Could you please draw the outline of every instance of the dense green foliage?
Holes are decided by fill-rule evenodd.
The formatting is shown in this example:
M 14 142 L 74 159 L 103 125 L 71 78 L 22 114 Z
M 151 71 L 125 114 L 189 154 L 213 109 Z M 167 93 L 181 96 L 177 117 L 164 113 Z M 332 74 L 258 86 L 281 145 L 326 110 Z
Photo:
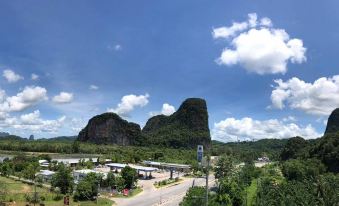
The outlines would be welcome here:
M 306 149 L 308 145 L 308 142 L 302 138 L 300 137 L 295 137 L 288 139 L 288 140 L 283 150 L 282 151 L 280 156 L 282 160 L 295 159 L 295 158 L 303 156 L 303 154 L 307 152 Z
M 98 191 L 99 181 L 99 177 L 94 173 L 90 173 L 86 175 L 86 176 L 83 180 L 79 182 L 76 188 L 76 190 L 73 197 L 74 197 L 75 200 L 91 200 L 97 197 Z
M 319 139 L 319 140 L 316 145 L 312 147 L 309 152 L 311 157 L 317 158 L 317 159 L 321 160 L 323 164 L 327 167 L 328 171 L 338 173 L 339 171 L 339 132 L 337 133 L 331 133 Z
M 289 180 L 296 180 L 300 181 L 308 179 L 314 179 L 321 174 L 322 174 L 326 171 L 325 167 L 319 160 L 313 159 L 309 159 L 301 161 L 293 159 L 282 163 L 282 172 L 285 177 Z
M 59 188 L 60 192 L 63 194 L 68 194 L 72 192 L 73 190 L 73 178 L 71 174 L 71 169 L 67 167 L 62 163 L 58 165 L 58 168 L 56 172 L 53 176 L 52 178 L 51 185 L 54 188 Z
M 205 205 L 205 199 L 206 191 L 205 187 L 194 187 L 190 188 L 186 194 L 186 195 L 183 200 L 179 205 L 180 206 L 201 206 Z M 209 200 L 208 205 L 211 206 L 220 206 L 222 205 L 218 203 L 214 200 L 217 198 L 216 195 L 209 194 Z
M 194 164 L 196 161 L 196 151 L 188 149 L 176 149 L 156 147 L 146 147 L 128 146 L 106 145 L 100 145 L 88 143 L 84 143 L 80 142 L 74 143 L 71 141 L 51 141 L 51 142 L 43 140 L 28 141 L 18 140 L 0 140 L 0 150 L 4 150 L 11 151 L 15 154 L 19 151 L 24 152 L 44 152 L 53 153 L 72 154 L 76 151 L 79 155 L 86 154 L 99 154 L 103 155 L 103 158 L 107 158 L 111 159 L 115 162 L 128 163 L 135 163 L 144 160 L 152 160 L 157 161 L 178 163 L 187 164 Z
M 264 156 L 268 156 L 272 160 L 280 160 L 280 154 L 284 147 L 287 142 L 287 139 L 263 139 L 257 141 L 251 142 L 253 141 L 236 142 L 224 143 L 216 141 L 212 141 L 212 155 L 226 155 L 231 156 L 241 161 L 255 160 L 260 157 Z
M 284 179 L 277 174 L 270 176 L 266 174 L 260 177 L 258 181 L 258 191 L 255 205 L 263 206 L 270 205 L 275 205 L 279 206 L 281 205 L 292 206 L 296 205 L 325 206 L 331 206 L 336 205 L 339 201 L 339 176 L 328 173 L 316 176 L 305 176 L 305 173 L 301 172 L 296 174 L 292 180 Z
M 125 187 L 129 189 L 133 188 L 136 183 L 138 179 L 138 175 L 135 169 L 132 168 L 128 166 L 124 167 L 121 171 L 121 177 L 123 178 Z
M 8 176 L 12 175 L 20 177 L 23 177 L 30 180 L 34 180 L 36 172 L 38 172 L 40 169 L 38 162 L 38 160 L 42 158 L 39 156 L 26 156 L 22 154 L 20 154 L 10 159 L 12 160 L 6 159 L 2 162 L 4 163 L 0 163 L 0 171 L 3 176 Z

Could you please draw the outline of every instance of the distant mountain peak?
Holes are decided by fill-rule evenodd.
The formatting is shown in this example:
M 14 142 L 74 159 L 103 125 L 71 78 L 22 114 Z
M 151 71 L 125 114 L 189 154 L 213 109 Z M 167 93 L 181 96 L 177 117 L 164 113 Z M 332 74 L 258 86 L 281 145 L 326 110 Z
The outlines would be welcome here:
M 339 108 L 338 108 L 333 111 L 332 112 L 328 119 L 327 125 L 326 127 L 325 134 L 334 133 L 339 132 Z

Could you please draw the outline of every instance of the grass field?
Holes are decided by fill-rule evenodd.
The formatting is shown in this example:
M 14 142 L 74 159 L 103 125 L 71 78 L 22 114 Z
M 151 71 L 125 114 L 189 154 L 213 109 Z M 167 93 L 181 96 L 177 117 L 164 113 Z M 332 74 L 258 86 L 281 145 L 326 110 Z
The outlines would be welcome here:
M 247 206 L 251 206 L 254 205 L 255 201 L 255 199 L 257 191 L 257 179 L 253 179 L 255 180 L 252 180 L 251 184 L 247 189 L 247 195 L 246 199 L 247 197 L 246 203 L 247 201 Z
M 34 185 L 30 185 L 25 183 L 0 176 L 0 200 L 7 202 L 14 202 L 16 203 L 11 205 L 15 206 L 25 206 L 27 203 L 27 199 L 26 201 L 27 196 L 33 197 L 34 193 Z M 52 192 L 45 188 L 36 187 L 37 194 L 45 201 L 41 201 L 47 206 L 58 206 L 63 205 L 62 197 L 57 200 L 55 199 L 59 196 L 57 194 Z M 98 199 L 98 203 L 90 201 L 78 202 L 73 202 L 72 197 L 70 200 L 70 205 L 75 206 L 112 206 L 113 201 L 107 199 L 101 198 Z

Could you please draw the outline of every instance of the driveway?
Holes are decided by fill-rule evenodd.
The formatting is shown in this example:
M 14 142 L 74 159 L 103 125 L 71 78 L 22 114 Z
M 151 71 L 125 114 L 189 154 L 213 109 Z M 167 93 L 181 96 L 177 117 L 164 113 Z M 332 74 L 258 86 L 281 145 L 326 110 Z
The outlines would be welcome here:
M 157 189 L 153 186 L 153 182 L 168 178 L 169 177 L 162 177 L 164 178 L 159 177 L 154 180 L 143 180 L 139 181 L 139 185 L 143 187 L 143 192 L 134 197 L 130 198 L 112 198 L 116 203 L 117 206 L 178 206 L 180 202 L 181 202 L 187 191 L 192 185 L 193 181 L 196 186 L 205 186 L 205 178 L 183 178 L 183 181 L 180 182 L 180 184 L 164 187 Z M 211 187 L 214 183 L 214 177 L 211 174 L 209 183 Z

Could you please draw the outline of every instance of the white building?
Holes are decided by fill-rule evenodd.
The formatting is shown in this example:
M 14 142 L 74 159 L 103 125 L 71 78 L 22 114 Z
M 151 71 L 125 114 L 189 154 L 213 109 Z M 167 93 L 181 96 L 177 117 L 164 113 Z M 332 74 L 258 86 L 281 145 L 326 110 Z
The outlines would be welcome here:
M 73 173 L 74 182 L 77 184 L 85 178 L 88 174 L 93 173 L 98 174 L 99 176 L 99 174 L 103 175 L 104 180 L 106 177 L 107 179 L 107 173 L 99 171 L 88 169 L 83 169 L 79 170 L 74 170 Z
M 49 181 L 53 178 L 52 177 L 55 173 L 54 171 L 46 170 L 39 170 L 41 171 L 37 173 L 36 176 L 36 177 L 40 177 L 39 176 L 43 178 L 41 179 L 45 182 Z

